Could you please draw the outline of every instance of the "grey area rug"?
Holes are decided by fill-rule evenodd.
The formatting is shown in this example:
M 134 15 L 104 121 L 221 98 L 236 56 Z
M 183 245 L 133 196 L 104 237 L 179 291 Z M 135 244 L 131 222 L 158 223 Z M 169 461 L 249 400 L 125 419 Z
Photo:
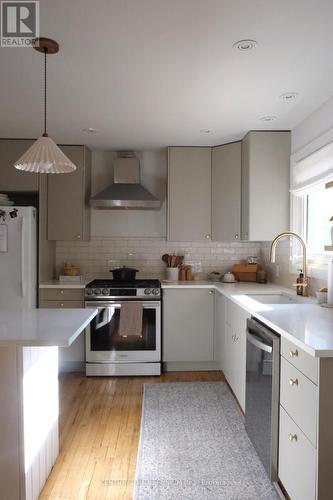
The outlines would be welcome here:
M 243 422 L 228 388 L 224 382 L 203 382 L 199 383 L 186 383 L 144 384 L 144 400 L 134 493 L 134 500 L 218 500 L 222 499 L 235 500 L 275 500 L 279 498 L 266 473 L 246 433 Z

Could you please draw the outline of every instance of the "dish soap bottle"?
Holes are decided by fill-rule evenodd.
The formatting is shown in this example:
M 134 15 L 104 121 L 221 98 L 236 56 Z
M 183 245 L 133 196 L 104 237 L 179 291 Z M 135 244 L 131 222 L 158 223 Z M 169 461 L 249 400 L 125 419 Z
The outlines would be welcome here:
M 304 283 L 304 274 L 302 269 L 299 269 L 300 273 L 299 272 L 299 276 L 296 281 L 297 284 L 301 284 Z M 304 292 L 304 287 L 302 286 L 296 286 L 296 291 L 297 295 L 303 296 Z

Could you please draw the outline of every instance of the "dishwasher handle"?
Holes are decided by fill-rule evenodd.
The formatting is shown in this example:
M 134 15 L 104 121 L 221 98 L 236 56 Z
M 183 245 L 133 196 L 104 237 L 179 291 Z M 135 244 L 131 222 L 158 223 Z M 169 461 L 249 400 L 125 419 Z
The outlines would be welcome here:
M 264 352 L 272 353 L 273 347 L 264 343 L 251 333 L 247 329 L 247 340 L 253 345 L 261 350 L 266 351 Z

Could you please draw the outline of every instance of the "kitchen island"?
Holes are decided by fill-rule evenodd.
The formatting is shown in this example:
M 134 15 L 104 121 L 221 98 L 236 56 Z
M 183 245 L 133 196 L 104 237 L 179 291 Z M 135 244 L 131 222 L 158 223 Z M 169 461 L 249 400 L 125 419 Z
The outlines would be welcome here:
M 1 497 L 10 500 L 37 500 L 40 493 L 59 452 L 58 420 L 59 416 L 58 395 L 58 348 L 70 346 L 97 314 L 96 309 L 69 309 L 65 310 L 49 309 L 33 309 L 28 311 L 8 310 L 0 310 L 0 393 L 1 397 L 0 418 L 0 473 Z

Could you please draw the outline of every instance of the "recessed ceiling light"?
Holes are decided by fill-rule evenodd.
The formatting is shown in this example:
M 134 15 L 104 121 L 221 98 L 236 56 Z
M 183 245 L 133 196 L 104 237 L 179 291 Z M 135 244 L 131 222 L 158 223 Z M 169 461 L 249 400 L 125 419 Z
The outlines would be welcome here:
M 234 43 L 233 46 L 234 48 L 239 50 L 242 51 L 248 51 L 253 49 L 257 46 L 257 42 L 255 40 L 247 39 L 243 39 L 245 40 L 240 40 Z
M 88 128 L 83 128 L 82 131 L 88 133 L 97 133 L 98 131 L 97 129 L 90 127 Z
M 260 120 L 265 122 L 269 122 L 273 121 L 277 119 L 277 117 L 272 115 L 266 115 L 268 116 L 264 116 L 260 118 Z
M 299 94 L 296 92 L 289 92 L 282 94 L 278 97 L 286 102 L 291 102 L 297 98 Z
M 205 134 L 211 134 L 214 132 L 212 131 L 214 130 L 210 129 L 206 128 L 208 129 L 202 129 L 201 128 L 200 133 Z

